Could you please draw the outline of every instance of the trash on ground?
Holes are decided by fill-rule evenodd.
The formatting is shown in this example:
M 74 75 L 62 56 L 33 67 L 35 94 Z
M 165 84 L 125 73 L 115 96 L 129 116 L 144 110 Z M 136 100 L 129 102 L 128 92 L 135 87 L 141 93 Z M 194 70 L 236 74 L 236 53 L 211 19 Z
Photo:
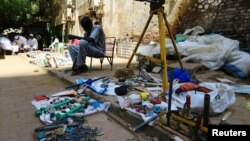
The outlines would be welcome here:
M 236 83 L 228 79 L 222 78 L 216 78 L 219 82 L 224 83 L 228 83 L 233 84 Z
M 234 92 L 241 93 L 250 94 L 250 85 L 246 85 L 242 84 L 243 85 L 232 85 L 231 88 L 232 88 Z

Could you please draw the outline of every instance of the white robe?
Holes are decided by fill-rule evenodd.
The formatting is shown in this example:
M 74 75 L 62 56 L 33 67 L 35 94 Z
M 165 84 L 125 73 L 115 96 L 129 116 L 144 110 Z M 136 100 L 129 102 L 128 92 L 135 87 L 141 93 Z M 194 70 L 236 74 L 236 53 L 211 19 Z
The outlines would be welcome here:
M 19 51 L 19 46 L 15 45 L 12 45 L 10 40 L 8 38 L 4 37 L 0 37 L 0 40 L 1 48 L 5 50 L 10 50 L 14 53 Z

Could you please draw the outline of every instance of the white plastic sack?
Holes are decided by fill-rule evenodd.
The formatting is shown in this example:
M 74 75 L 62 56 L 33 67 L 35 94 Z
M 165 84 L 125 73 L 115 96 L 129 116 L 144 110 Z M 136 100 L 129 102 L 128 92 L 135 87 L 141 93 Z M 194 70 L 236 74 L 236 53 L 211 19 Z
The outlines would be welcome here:
M 152 58 L 153 54 L 157 54 L 159 51 L 160 50 L 156 49 L 156 52 L 152 52 L 153 49 L 154 51 L 156 47 L 157 49 L 159 45 L 157 43 L 153 42 L 149 43 L 151 44 L 141 44 L 138 48 L 137 53 L 145 56 L 151 56 Z
M 205 87 L 213 91 L 208 93 L 210 96 L 210 115 L 221 113 L 225 111 L 228 107 L 235 103 L 236 100 L 234 91 L 230 88 L 230 86 L 225 84 L 219 83 L 209 83 L 206 82 L 198 84 L 201 85 L 199 86 Z M 184 105 L 186 100 L 186 95 L 190 95 L 191 99 L 191 107 L 192 111 L 203 112 L 204 102 L 204 97 L 205 93 L 196 91 L 189 91 L 187 92 L 183 92 L 178 95 L 174 93 L 173 96 L 173 104 L 174 104 L 178 107 L 183 108 Z M 179 85 L 174 86 L 174 90 L 175 90 L 180 87 L 181 84 L 177 84 Z
M 160 44 L 158 42 L 154 42 L 152 41 L 148 44 L 141 44 L 138 48 L 137 53 L 138 53 L 145 56 L 149 56 L 151 57 L 155 54 L 160 54 Z M 170 38 L 165 38 L 165 45 L 167 53 L 168 54 L 172 55 L 176 53 L 175 52 L 173 44 Z
M 236 50 L 232 52 L 228 60 L 227 59 L 227 63 L 229 63 L 235 65 L 237 67 L 246 74 L 248 74 L 249 76 L 250 72 L 250 54 L 246 52 L 238 50 Z
M 225 61 L 229 58 L 232 51 L 240 49 L 239 48 L 239 41 L 230 39 L 225 37 L 218 34 L 215 34 L 211 35 L 205 35 L 197 37 L 197 38 L 196 42 L 185 41 L 177 45 L 180 51 L 180 53 L 185 55 L 188 56 L 184 58 L 181 60 L 185 62 L 190 60 L 201 63 L 205 66 L 213 70 L 219 69 L 220 68 L 224 65 Z
M 196 36 L 201 33 L 204 33 L 206 31 L 202 28 L 204 27 L 199 26 L 195 26 L 195 27 L 191 29 L 187 29 L 183 34 L 185 35 L 190 34 L 192 36 Z

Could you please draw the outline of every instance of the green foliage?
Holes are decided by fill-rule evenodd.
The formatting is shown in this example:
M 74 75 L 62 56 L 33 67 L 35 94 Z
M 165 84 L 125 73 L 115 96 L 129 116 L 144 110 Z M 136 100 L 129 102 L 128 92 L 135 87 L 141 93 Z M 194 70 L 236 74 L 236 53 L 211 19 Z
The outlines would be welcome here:
M 36 3 L 32 3 L 31 6 L 31 13 L 34 14 L 35 14 L 39 12 L 39 5 Z
M 24 22 L 30 20 L 32 20 L 35 16 L 39 16 L 36 14 L 39 14 L 41 8 L 39 7 L 42 6 L 44 7 L 44 5 L 40 5 L 47 2 L 47 0 L 1 0 L 0 9 L 0 19 L 4 19 L 4 22 L 11 23 L 11 22 L 14 23 Z

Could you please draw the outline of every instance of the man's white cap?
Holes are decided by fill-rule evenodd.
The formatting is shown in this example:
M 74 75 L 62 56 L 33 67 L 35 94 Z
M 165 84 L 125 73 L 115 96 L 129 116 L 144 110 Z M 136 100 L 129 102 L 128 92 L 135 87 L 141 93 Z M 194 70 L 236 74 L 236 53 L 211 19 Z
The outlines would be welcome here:
M 14 39 L 17 40 L 19 39 L 19 36 L 15 36 Z

